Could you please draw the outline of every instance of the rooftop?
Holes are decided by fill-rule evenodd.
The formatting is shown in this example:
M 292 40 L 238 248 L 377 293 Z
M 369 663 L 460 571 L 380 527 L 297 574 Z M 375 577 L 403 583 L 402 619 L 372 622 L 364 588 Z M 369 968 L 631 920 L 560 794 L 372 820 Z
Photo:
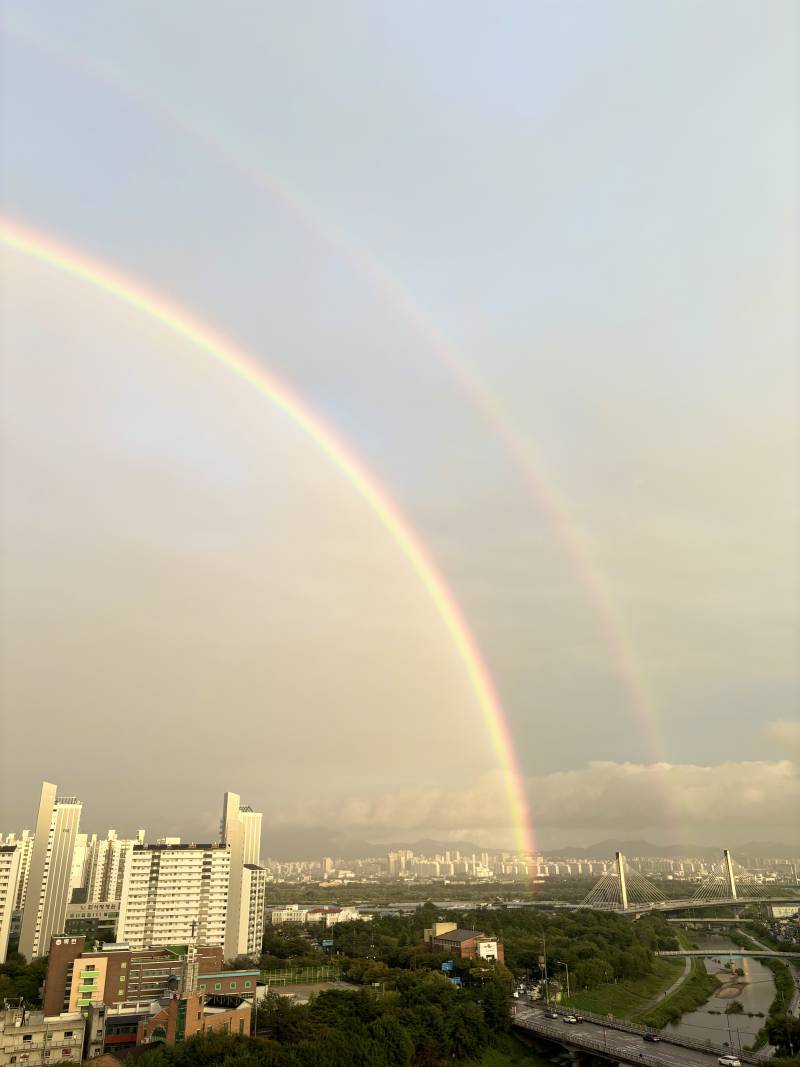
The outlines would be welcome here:
M 476 938 L 480 938 L 485 936 L 481 931 L 460 929 L 456 929 L 433 937 L 433 941 L 448 941 L 458 943 Z

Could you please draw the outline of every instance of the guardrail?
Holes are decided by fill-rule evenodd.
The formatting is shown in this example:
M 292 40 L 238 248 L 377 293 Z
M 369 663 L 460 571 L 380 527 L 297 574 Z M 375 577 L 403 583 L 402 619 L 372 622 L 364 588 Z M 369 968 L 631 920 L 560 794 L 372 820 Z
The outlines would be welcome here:
M 703 1042 L 670 1034 L 662 1030 L 639 1026 L 626 1020 L 608 1017 L 589 1012 L 579 1011 L 580 1016 L 587 1021 L 609 1029 L 644 1036 L 645 1033 L 658 1033 L 661 1042 L 718 1056 L 733 1054 L 730 1048 L 717 1046 L 710 1042 Z M 565 1031 L 563 1026 L 554 1026 L 541 1016 L 534 1015 L 528 1017 L 536 1020 L 538 1033 L 541 1028 L 558 1035 L 563 1039 L 567 1038 L 571 1041 L 587 1036 L 579 1033 Z M 734 1053 L 743 1063 L 762 1064 L 768 1057 L 767 1053 L 759 1054 L 741 1050 Z M 525 1025 L 520 1016 L 513 1016 L 511 1021 L 517 1025 Z M 570 1014 L 578 1012 L 566 1012 L 563 1014 Z M 599 1042 L 599 1047 L 603 1047 L 603 1043 Z M 661 1064 L 659 1060 L 652 1061 Z

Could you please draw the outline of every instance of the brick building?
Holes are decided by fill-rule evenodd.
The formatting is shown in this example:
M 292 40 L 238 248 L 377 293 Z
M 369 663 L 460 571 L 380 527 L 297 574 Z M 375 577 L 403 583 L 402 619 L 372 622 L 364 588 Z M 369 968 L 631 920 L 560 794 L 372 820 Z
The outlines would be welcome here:
M 489 961 L 504 962 L 504 946 L 496 937 L 488 936 L 481 931 L 460 929 L 455 923 L 441 922 L 424 931 L 424 941 L 432 951 L 447 953 L 455 958 L 466 959 L 478 958 Z
M 99 1000 L 110 1006 L 132 1001 L 150 1001 L 186 984 L 187 950 L 185 946 L 152 948 L 133 950 L 126 944 L 105 944 L 94 950 L 85 950 L 85 936 L 68 937 L 63 936 L 51 938 L 47 973 L 44 986 L 43 1009 L 46 1015 L 56 1015 L 64 1011 L 78 1011 Z M 198 976 L 222 971 L 223 953 L 221 946 L 197 947 L 192 956 L 192 967 Z M 258 973 L 253 971 L 253 987 Z

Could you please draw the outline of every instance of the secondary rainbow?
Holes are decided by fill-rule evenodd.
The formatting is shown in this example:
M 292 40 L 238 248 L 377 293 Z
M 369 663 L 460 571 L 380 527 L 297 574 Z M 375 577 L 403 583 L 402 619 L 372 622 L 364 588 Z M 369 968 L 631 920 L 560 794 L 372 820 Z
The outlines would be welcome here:
M 62 44 L 33 33 L 30 29 L 7 25 L 5 30 L 69 69 L 92 77 L 175 132 L 188 139 L 254 187 L 266 192 L 308 230 L 333 248 L 397 310 L 444 365 L 481 418 L 501 442 L 535 504 L 546 515 L 559 544 L 585 594 L 609 654 L 609 661 L 626 691 L 630 707 L 647 744 L 651 760 L 660 762 L 666 750 L 656 702 L 651 692 L 632 637 L 608 589 L 607 582 L 591 551 L 590 543 L 573 518 L 568 503 L 546 471 L 534 448 L 493 394 L 470 367 L 451 339 L 443 332 L 399 279 L 375 256 L 310 201 L 269 172 L 245 159 L 215 136 L 197 126 L 167 102 L 125 79 L 120 71 L 87 55 L 75 54 Z M 670 794 L 664 794 L 665 807 L 671 811 L 674 805 Z
M 483 715 L 495 753 L 502 767 L 518 849 L 526 854 L 535 852 L 532 822 L 521 773 L 517 763 L 508 722 L 492 678 L 460 606 L 419 537 L 387 491 L 365 465 L 311 409 L 250 354 L 187 311 L 129 277 L 50 237 L 36 232 L 11 219 L 0 217 L 0 243 L 97 288 L 156 320 L 229 369 L 271 401 L 284 415 L 301 428 L 368 504 L 410 564 L 433 603 L 457 651 Z

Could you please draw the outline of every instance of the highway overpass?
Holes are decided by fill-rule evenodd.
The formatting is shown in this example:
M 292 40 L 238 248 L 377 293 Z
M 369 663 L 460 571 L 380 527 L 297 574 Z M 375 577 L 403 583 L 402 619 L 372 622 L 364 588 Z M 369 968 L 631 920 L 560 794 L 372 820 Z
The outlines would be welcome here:
M 522 1033 L 558 1045 L 568 1052 L 576 1065 L 583 1060 L 600 1059 L 623 1065 L 641 1065 L 645 1067 L 717 1067 L 718 1057 L 733 1052 L 743 1063 L 762 1064 L 766 1057 L 731 1049 L 726 1045 L 715 1046 L 666 1036 L 657 1044 L 644 1041 L 645 1029 L 622 1020 L 607 1020 L 597 1016 L 585 1015 L 583 1023 L 567 1024 L 562 1016 L 557 1019 L 546 1019 L 543 1007 L 515 1002 L 513 1009 L 512 1025 Z
M 709 948 L 705 949 L 683 949 L 658 951 L 656 955 L 662 957 L 702 957 L 709 958 L 732 957 L 745 957 L 791 959 L 800 959 L 800 951 L 779 951 L 764 947 L 765 948 L 747 949 L 738 948 L 732 949 Z

